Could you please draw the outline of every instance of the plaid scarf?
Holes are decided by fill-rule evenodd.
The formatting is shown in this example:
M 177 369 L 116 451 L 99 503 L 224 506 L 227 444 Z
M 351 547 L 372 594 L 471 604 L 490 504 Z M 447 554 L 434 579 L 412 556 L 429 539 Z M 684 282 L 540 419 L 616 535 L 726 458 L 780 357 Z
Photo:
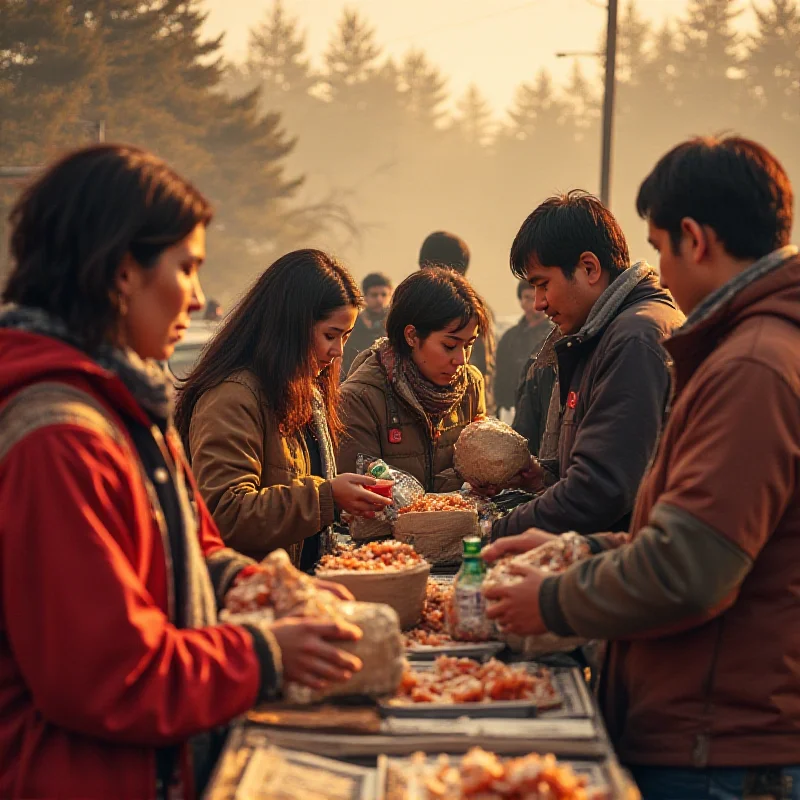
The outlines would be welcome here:
M 410 357 L 397 354 L 391 346 L 387 338 L 382 338 L 374 346 L 379 361 L 390 383 L 400 396 L 408 400 L 410 395 L 420 405 L 435 427 L 441 419 L 462 401 L 468 385 L 467 369 L 462 366 L 448 385 L 442 386 L 435 384 L 424 377 Z

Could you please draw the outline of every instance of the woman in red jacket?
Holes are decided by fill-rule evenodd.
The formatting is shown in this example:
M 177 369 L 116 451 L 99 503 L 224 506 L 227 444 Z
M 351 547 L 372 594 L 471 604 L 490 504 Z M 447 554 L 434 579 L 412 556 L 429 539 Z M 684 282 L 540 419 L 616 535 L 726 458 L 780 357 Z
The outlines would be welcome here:
M 78 151 L 59 162 L 24 192 L 11 214 L 13 268 L 4 291 L 0 322 L 0 791 L 0 797 L 149 798 L 193 795 L 192 754 L 209 753 L 209 733 L 261 700 L 277 698 L 283 677 L 313 685 L 344 679 L 361 665 L 331 642 L 360 636 L 357 628 L 297 619 L 259 626 L 217 624 L 217 609 L 226 591 L 249 560 L 225 548 L 196 490 L 170 423 L 170 385 L 157 362 L 167 359 L 204 299 L 198 281 L 211 209 L 201 194 L 162 162 L 133 147 L 105 145 Z M 198 776 L 206 764 L 194 763 Z

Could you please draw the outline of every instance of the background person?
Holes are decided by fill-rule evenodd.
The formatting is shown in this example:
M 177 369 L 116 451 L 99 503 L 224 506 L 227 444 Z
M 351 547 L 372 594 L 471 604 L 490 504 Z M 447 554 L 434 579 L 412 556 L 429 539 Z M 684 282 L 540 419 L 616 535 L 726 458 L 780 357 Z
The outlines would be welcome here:
M 443 266 L 454 270 L 465 277 L 470 263 L 470 251 L 465 241 L 456 235 L 445 231 L 437 231 L 428 235 L 421 246 L 418 261 L 419 267 Z M 484 390 L 488 413 L 492 414 L 495 410 L 494 391 L 495 356 L 494 352 L 493 317 L 491 310 L 487 305 L 488 325 L 474 343 L 470 357 L 470 363 L 477 367 L 484 379 Z
M 359 315 L 352 332 L 345 345 L 340 373 L 343 381 L 347 376 L 353 361 L 358 354 L 367 349 L 378 339 L 386 335 L 385 322 L 391 300 L 393 288 L 392 282 L 386 275 L 379 273 L 369 273 L 362 282 L 362 290 L 365 304 L 365 308 Z
M 199 280 L 211 207 L 198 191 L 157 158 L 131 146 L 105 145 L 74 152 L 46 171 L 21 196 L 10 215 L 12 269 L 3 293 L 0 327 L 0 565 L 3 590 L 0 611 L 0 797 L 140 800 L 144 798 L 193 797 L 210 769 L 211 732 L 261 701 L 278 698 L 283 679 L 314 685 L 345 679 L 360 663 L 334 646 L 335 640 L 359 637 L 354 627 L 290 618 L 269 626 L 217 624 L 217 606 L 240 570 L 252 562 L 225 548 L 195 487 L 170 420 L 171 384 L 156 362 L 167 359 L 204 300 Z M 188 743 L 192 743 L 197 782 L 188 770 Z
M 462 482 L 453 470 L 453 447 L 462 429 L 476 418 L 485 414 L 482 375 L 469 361 L 471 348 L 480 331 L 489 323 L 483 302 L 463 276 L 447 268 L 430 268 L 412 274 L 397 287 L 387 320 L 387 336 L 357 358 L 347 380 L 342 386 L 342 419 L 346 432 L 342 438 L 338 460 L 340 469 L 354 470 L 358 453 L 382 458 L 389 464 L 410 473 L 429 491 L 443 492 L 460 488 Z
M 498 412 L 503 408 L 511 410 L 515 408 L 521 384 L 525 377 L 523 371 L 530 358 L 537 354 L 553 327 L 544 312 L 536 310 L 535 288 L 530 285 L 527 280 L 520 280 L 517 287 L 517 297 L 523 312 L 522 318 L 504 334 L 498 345 L 497 352 L 494 390 Z
M 343 429 L 338 410 L 339 366 L 344 344 L 354 325 L 362 297 L 345 267 L 319 250 L 300 250 L 282 256 L 265 271 L 224 322 L 181 389 L 176 410 L 176 424 L 187 446 L 199 488 L 228 546 L 258 559 L 277 548 L 286 548 L 295 564 L 309 571 L 331 544 L 329 529 L 338 508 L 357 515 L 371 512 L 391 502 L 363 488 L 375 481 L 362 475 L 336 473 L 335 448 Z

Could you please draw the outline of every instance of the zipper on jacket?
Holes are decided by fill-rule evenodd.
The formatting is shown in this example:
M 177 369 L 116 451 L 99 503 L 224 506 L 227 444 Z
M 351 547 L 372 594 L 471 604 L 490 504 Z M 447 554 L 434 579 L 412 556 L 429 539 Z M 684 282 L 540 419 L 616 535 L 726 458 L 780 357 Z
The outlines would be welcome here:
M 724 623 L 724 616 L 718 620 L 717 630 L 709 668 L 704 687 L 705 694 L 703 730 L 695 736 L 695 744 L 692 752 L 693 766 L 698 769 L 707 768 L 710 753 L 711 739 L 711 724 L 714 706 L 712 697 L 714 681 L 719 654 Z

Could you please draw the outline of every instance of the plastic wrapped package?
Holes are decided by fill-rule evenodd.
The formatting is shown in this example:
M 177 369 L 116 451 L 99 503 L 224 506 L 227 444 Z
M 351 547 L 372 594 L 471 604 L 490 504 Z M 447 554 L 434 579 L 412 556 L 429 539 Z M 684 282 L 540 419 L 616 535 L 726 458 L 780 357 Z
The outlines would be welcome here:
M 291 703 L 311 703 L 337 696 L 363 696 L 376 697 L 394 692 L 400 684 L 403 672 L 404 656 L 398 614 L 385 604 L 341 601 L 330 593 L 317 588 L 312 578 L 294 568 L 285 550 L 276 550 L 260 563 L 263 569 L 243 580 L 228 592 L 221 617 L 222 621 L 237 623 L 268 623 L 286 616 L 308 616 L 352 623 L 363 631 L 361 640 L 337 642 L 336 646 L 355 655 L 363 661 L 363 668 L 347 682 L 335 684 L 320 692 L 290 681 L 284 688 L 284 698 Z
M 510 569 L 512 564 L 536 567 L 544 571 L 556 574 L 564 571 L 573 564 L 590 556 L 591 552 L 587 540 L 575 532 L 571 532 L 560 535 L 553 540 L 527 552 L 501 559 L 489 570 L 483 583 L 483 587 L 512 585 L 522 580 L 521 576 L 512 573 Z M 544 634 L 525 637 L 501 632 L 501 637 L 514 651 L 523 654 L 527 659 L 553 652 L 567 652 L 587 644 L 590 640 L 580 637 L 562 637 L 550 632 Z

